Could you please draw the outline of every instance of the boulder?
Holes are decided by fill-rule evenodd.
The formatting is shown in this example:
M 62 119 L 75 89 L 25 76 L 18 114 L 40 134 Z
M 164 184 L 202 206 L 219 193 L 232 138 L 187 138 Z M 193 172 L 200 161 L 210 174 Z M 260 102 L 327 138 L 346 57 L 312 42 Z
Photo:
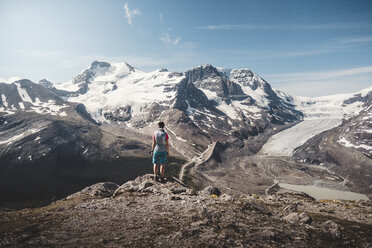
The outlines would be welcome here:
M 312 218 L 306 213 L 301 213 L 293 212 L 287 215 L 288 216 L 283 217 L 284 220 L 289 222 L 293 224 L 310 224 L 312 222 Z
M 215 195 L 219 196 L 221 195 L 221 191 L 216 187 L 212 186 L 209 186 L 205 188 L 201 191 L 202 196 L 203 195 L 208 195 L 206 196 Z
M 328 233 L 331 234 L 332 237 L 336 239 L 340 239 L 342 236 L 342 234 L 340 226 L 336 223 L 330 220 L 328 221 L 327 221 L 322 224 L 322 228 L 324 233 Z
M 253 201 L 248 201 L 250 202 L 245 202 L 242 208 L 242 210 L 247 210 L 264 214 L 271 216 L 273 214 L 263 206 Z

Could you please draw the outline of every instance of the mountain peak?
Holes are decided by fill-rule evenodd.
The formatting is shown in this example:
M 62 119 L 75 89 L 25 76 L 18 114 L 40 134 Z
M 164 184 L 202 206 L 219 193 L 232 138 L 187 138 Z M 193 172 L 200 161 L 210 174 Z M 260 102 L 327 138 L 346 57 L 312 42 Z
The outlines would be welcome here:
M 43 79 L 39 81 L 39 84 L 47 88 L 51 89 L 53 88 L 53 84 L 48 80 L 47 79 Z
M 101 67 L 108 68 L 112 65 L 110 63 L 103 61 L 96 61 L 92 62 L 92 63 L 90 67 L 90 69 L 96 69 L 97 67 Z

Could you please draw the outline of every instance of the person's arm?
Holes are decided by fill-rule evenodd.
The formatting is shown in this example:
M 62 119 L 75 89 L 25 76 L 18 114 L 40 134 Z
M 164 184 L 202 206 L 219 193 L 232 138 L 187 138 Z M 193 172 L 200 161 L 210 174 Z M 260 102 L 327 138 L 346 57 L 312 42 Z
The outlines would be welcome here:
M 168 142 L 169 138 L 169 137 L 167 133 L 166 134 L 166 147 L 167 155 L 169 155 L 169 140 Z
M 151 153 L 153 153 L 154 150 L 156 145 L 155 136 L 153 136 L 152 145 Z
M 167 154 L 169 157 L 169 143 L 167 138 L 166 140 L 166 146 Z

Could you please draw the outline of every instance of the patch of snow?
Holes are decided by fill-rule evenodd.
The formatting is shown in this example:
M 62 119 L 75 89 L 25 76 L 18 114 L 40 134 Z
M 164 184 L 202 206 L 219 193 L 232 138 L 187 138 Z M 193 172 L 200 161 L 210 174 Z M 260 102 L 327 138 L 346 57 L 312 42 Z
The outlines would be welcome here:
M 186 110 L 189 114 L 192 114 L 196 109 L 191 107 L 188 100 L 186 100 L 186 102 L 188 106 Z
M 63 90 L 71 92 L 75 92 L 75 91 L 79 90 L 79 86 L 77 84 L 73 84 L 72 81 L 72 80 L 69 81 L 64 83 L 56 84 L 53 86 L 57 89 Z
M 183 142 L 187 142 L 188 141 L 176 135 L 171 129 L 167 128 L 166 129 L 166 130 L 172 133 L 175 137 L 177 139 Z
M 2 94 L 1 93 L 2 102 L 5 107 L 8 107 L 8 102 L 7 104 L 6 96 Z
M 61 110 L 68 107 L 68 105 L 62 104 L 60 105 L 51 100 L 47 101 L 49 102 L 45 102 L 35 101 L 32 107 L 31 106 L 29 112 L 35 112 L 41 114 L 48 114 L 56 116 L 67 116 L 67 114 L 66 112 L 62 112 Z
M 365 97 L 366 95 L 372 91 L 372 86 L 370 87 L 369 87 L 358 92 L 360 95 L 361 93 L 361 97 Z
M 19 84 L 21 83 L 14 83 L 16 86 L 19 94 L 23 102 L 28 102 L 32 103 L 33 102 L 31 98 L 28 94 L 26 90 L 22 88 L 23 87 Z
M 361 148 L 369 151 L 372 150 L 372 146 L 363 144 L 357 145 L 352 144 L 350 141 L 346 140 L 346 138 L 344 137 L 340 137 L 340 140 L 339 138 L 338 143 L 346 147 L 351 147 L 356 149 Z
M 9 145 L 10 144 L 14 143 L 16 141 L 21 140 L 21 139 L 26 137 L 32 134 L 39 132 L 45 128 L 34 129 L 36 128 L 32 128 L 24 132 L 14 136 L 6 140 L 0 140 L 0 145 L 5 144 Z
M 23 102 L 19 102 L 19 105 L 21 109 L 25 109 L 24 103 Z

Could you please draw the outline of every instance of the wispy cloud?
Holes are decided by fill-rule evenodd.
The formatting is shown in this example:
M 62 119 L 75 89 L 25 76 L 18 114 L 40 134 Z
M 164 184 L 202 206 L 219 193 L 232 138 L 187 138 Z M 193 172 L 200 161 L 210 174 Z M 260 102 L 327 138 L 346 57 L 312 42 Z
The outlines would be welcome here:
M 308 50 L 286 51 L 281 51 L 259 50 L 253 50 L 231 49 L 215 51 L 215 53 L 221 54 L 224 56 L 231 56 L 233 57 L 238 55 L 241 56 L 247 56 L 249 59 L 257 61 L 260 60 L 268 60 L 287 59 L 305 57 L 333 53 L 339 51 L 337 47 L 328 47 L 323 49 Z
M 174 39 L 171 39 L 170 35 L 168 34 L 170 33 L 164 32 L 160 38 L 160 39 L 163 43 L 175 45 L 178 44 L 181 39 L 181 37 L 178 37 Z
M 127 18 L 129 26 L 130 24 L 131 26 L 134 17 L 137 15 L 141 15 L 141 13 L 139 9 L 129 9 L 129 4 L 127 3 L 125 3 L 123 7 L 124 7 L 125 15 L 126 19 Z
M 22 56 L 29 57 L 37 58 L 42 59 L 52 59 L 56 60 L 71 55 L 69 52 L 61 51 L 57 51 L 39 50 L 18 50 L 17 53 L 18 54 Z
M 199 26 L 195 29 L 208 30 L 322 30 L 345 29 L 359 29 L 372 28 L 372 24 L 368 23 L 351 24 L 333 23 L 335 24 L 330 23 L 330 24 L 305 25 L 286 25 L 288 26 L 282 25 L 265 25 L 243 24 L 225 24 L 211 25 Z
M 279 82 L 284 79 L 285 79 L 286 82 L 290 82 L 297 81 L 295 82 L 304 81 L 309 81 L 320 80 L 333 79 L 337 77 L 353 76 L 358 75 L 372 73 L 372 66 L 368 66 L 364 67 L 360 67 L 342 70 L 323 71 L 313 72 L 297 73 L 275 74 L 271 76 L 275 76 L 276 80 L 274 81 Z
M 349 38 L 345 38 L 340 40 L 340 42 L 345 44 L 356 43 L 367 43 L 372 42 L 372 36 L 365 36 L 365 37 Z
M 318 96 L 339 93 L 352 93 L 372 85 L 372 66 L 367 66 L 365 67 L 360 67 L 347 69 L 343 70 L 321 71 L 298 73 L 290 73 L 266 75 L 265 78 L 276 88 L 295 95 L 312 96 Z

